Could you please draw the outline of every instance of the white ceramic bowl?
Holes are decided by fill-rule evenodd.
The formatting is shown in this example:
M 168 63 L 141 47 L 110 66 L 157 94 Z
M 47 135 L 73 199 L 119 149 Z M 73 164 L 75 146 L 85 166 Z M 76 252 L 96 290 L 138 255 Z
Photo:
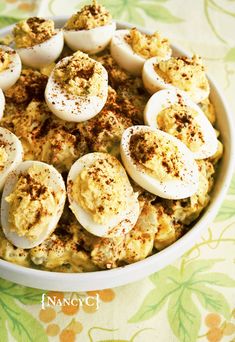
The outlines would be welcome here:
M 217 123 L 225 149 L 224 153 L 217 176 L 215 185 L 213 189 L 211 201 L 203 214 L 194 226 L 182 237 L 170 246 L 156 254 L 136 263 L 110 270 L 84 273 L 63 273 L 43 271 L 34 269 L 26 268 L 0 259 L 0 277 L 4 278 L 23 285 L 47 290 L 62 291 L 84 291 L 108 288 L 125 284 L 136 281 L 144 277 L 161 269 L 172 262 L 193 246 L 202 233 L 208 226 L 216 215 L 227 191 L 232 176 L 234 163 L 234 135 L 232 131 L 233 125 L 229 109 L 221 92 L 210 78 L 211 92 L 211 99 L 216 108 L 217 116 Z M 67 19 L 66 17 L 55 17 L 56 27 L 61 27 Z M 10 33 L 12 26 L 0 30 L 0 37 Z M 174 55 L 187 54 L 179 48 L 173 46 Z M 128 28 L 132 26 L 125 23 L 117 22 L 118 28 Z M 142 32 L 151 33 L 151 31 L 139 28 Z

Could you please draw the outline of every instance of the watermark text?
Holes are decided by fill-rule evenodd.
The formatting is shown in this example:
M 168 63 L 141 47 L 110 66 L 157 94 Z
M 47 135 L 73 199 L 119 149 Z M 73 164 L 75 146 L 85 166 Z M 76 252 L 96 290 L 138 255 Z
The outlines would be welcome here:
M 81 295 L 73 293 L 69 298 L 60 298 L 57 296 L 49 295 L 43 292 L 41 302 L 42 308 L 44 311 L 47 307 L 58 306 L 77 306 L 81 307 L 85 305 L 89 307 L 94 307 L 96 311 L 97 309 L 98 311 L 100 305 L 100 301 L 99 294 L 98 293 L 93 296 L 89 295 Z

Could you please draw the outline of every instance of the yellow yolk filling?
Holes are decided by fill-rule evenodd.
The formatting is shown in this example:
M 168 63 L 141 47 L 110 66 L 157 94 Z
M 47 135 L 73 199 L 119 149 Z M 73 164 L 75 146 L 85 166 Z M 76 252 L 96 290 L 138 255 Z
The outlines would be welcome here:
M 163 80 L 167 83 L 169 83 L 185 91 L 195 92 L 199 89 L 206 90 L 208 89 L 209 85 L 208 81 L 206 77 L 205 70 L 200 57 L 195 54 L 192 58 L 182 57 L 173 57 L 169 59 L 164 61 L 160 61 L 159 63 L 154 65 L 154 69 Z
M 127 187 L 131 188 L 128 178 L 123 169 L 119 161 L 114 157 L 110 155 L 107 155 L 106 159 L 100 159 L 93 162 L 89 167 L 85 167 L 77 177 L 72 186 L 72 196 L 74 199 L 83 209 L 91 214 L 94 221 L 100 224 L 109 222 L 114 216 L 126 209 L 127 205 L 127 199 L 125 190 Z
M 97 1 L 93 1 L 93 4 L 91 5 L 84 6 L 80 11 L 75 14 L 67 21 L 65 25 L 65 29 L 70 30 L 87 30 L 102 26 L 104 26 L 108 24 L 112 21 L 112 17 L 110 13 L 107 11 L 105 7 L 97 3 Z
M 5 51 L 2 49 L 0 49 L 0 72 L 4 71 L 4 70 L 8 69 L 9 65 L 11 61 L 11 57 L 10 56 L 11 54 L 6 51 Z
M 183 142 L 190 150 L 194 152 L 198 151 L 201 146 L 203 145 L 204 141 L 202 131 L 200 127 L 195 120 L 198 114 L 195 110 L 189 107 L 182 104 L 175 104 L 166 108 L 159 113 L 157 117 L 157 122 L 159 129 L 160 129 L 174 136 Z
M 135 163 L 139 166 L 144 169 L 144 171 L 154 177 L 160 181 L 165 181 L 178 178 L 180 177 L 181 169 L 183 166 L 181 161 L 181 155 L 177 147 L 170 141 L 166 138 L 158 137 L 155 133 L 149 132 L 145 132 L 141 133 L 137 133 L 133 135 L 130 140 L 130 154 Z
M 102 75 L 101 64 L 92 59 L 87 55 L 79 51 L 73 54 L 72 58 L 71 58 L 55 70 L 54 75 L 55 79 L 66 92 L 73 95 L 82 96 L 90 95 L 92 96 L 96 96 L 100 93 L 100 89 L 104 81 Z
M 139 32 L 136 28 L 134 28 L 130 30 L 130 32 L 125 38 L 125 39 L 130 46 L 132 47 L 133 51 L 145 58 L 147 59 L 155 56 L 160 57 L 164 57 L 172 52 L 171 51 L 171 50 L 168 39 L 164 38 L 162 38 L 158 32 L 153 33 L 155 34 L 150 35 Z
M 48 20 L 41 18 L 33 17 L 26 20 L 21 21 L 14 26 L 13 32 L 15 44 L 17 48 L 24 48 L 31 47 L 35 45 L 39 44 L 49 39 L 56 33 L 55 31 L 54 24 L 53 20 Z

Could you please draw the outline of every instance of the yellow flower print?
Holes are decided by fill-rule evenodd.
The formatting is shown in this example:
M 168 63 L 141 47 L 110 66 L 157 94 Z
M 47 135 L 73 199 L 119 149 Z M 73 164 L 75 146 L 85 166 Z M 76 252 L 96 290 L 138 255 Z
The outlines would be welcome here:
M 65 329 L 63 329 L 59 336 L 60 340 L 60 342 L 74 342 L 76 339 L 76 334 L 80 334 L 83 329 L 83 325 L 80 322 L 73 319 Z
M 30 12 L 34 10 L 35 9 L 35 5 L 36 4 L 32 3 L 23 2 L 21 3 L 17 6 L 19 10 L 27 12 Z
M 60 326 L 59 328 L 58 324 L 49 324 L 46 329 L 46 334 L 51 337 L 58 335 L 58 334 L 60 331 Z
M 223 336 L 230 336 L 234 334 L 235 332 L 235 324 L 234 324 L 230 321 L 226 320 L 222 322 L 222 319 L 220 315 L 216 313 L 209 313 L 205 318 L 205 323 L 208 328 L 209 328 L 205 335 L 200 336 L 200 337 L 204 337 L 205 336 L 209 342 L 219 342 L 222 340 Z M 232 320 L 233 318 L 233 313 L 232 311 L 231 318 Z

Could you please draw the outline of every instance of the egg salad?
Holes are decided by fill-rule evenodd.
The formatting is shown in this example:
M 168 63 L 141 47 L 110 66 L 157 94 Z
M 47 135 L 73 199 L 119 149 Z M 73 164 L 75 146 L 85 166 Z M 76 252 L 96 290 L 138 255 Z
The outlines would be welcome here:
M 136 28 L 118 29 L 108 9 L 94 0 L 84 6 L 70 17 L 62 28 L 57 28 L 53 20 L 39 17 L 27 18 L 15 24 L 11 38 L 1 39 L 0 52 L 0 189 L 1 193 L 0 258 L 27 267 L 56 272 L 90 272 L 120 267 L 142 260 L 172 244 L 189 230 L 209 203 L 215 180 L 219 161 L 223 155 L 224 148 L 220 138 L 220 133 L 215 127 L 217 110 L 210 98 L 210 88 L 202 61 L 199 56 L 177 56 L 168 39 L 158 32 L 147 34 Z

